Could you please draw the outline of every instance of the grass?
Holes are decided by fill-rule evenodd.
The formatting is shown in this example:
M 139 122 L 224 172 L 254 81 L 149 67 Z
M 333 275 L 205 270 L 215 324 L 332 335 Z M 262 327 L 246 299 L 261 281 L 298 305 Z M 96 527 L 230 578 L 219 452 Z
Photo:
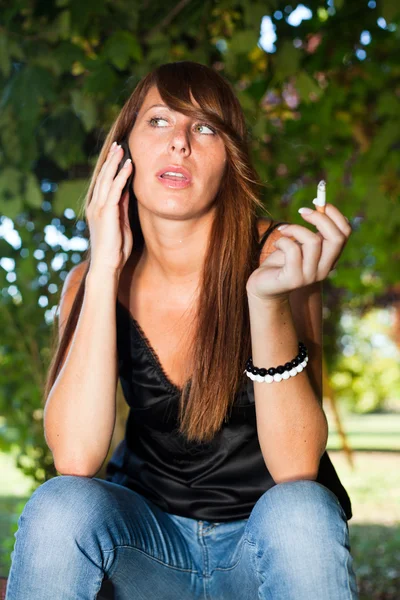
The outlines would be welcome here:
M 360 600 L 398 600 L 400 596 L 400 460 L 400 414 L 379 414 L 359 416 L 351 415 L 341 415 L 350 447 L 360 449 L 353 451 L 353 468 L 344 452 L 334 448 L 340 448 L 340 441 L 333 418 L 328 407 L 324 406 L 329 425 L 328 453 L 337 472 L 352 501 L 353 516 L 349 523 L 351 550 L 360 593 Z M 3 483 L 0 493 L 0 575 L 7 575 L 10 564 L 10 556 L 14 543 L 13 534 L 17 527 L 17 521 L 29 496 L 30 482 L 14 467 L 12 457 L 0 453 L 0 467 Z M 374 451 L 366 451 L 370 447 Z
M 400 452 L 400 413 L 377 413 L 365 415 L 351 415 L 345 413 L 341 416 L 343 421 L 343 425 L 350 447 L 356 450 L 382 450 Z M 342 444 L 341 439 L 337 431 L 336 423 L 328 408 L 323 406 L 328 418 L 329 428 L 329 435 L 327 447 L 328 451 L 335 449 L 342 449 Z

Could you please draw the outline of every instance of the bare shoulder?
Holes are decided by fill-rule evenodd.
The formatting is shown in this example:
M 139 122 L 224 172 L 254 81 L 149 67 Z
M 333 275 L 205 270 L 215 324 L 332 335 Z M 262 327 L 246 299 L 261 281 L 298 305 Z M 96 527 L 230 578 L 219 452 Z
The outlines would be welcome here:
M 59 323 L 60 335 L 62 335 L 63 327 L 67 320 L 80 285 L 87 269 L 89 260 L 85 260 L 74 266 L 68 273 L 66 278 L 65 278 L 61 294 L 59 306 L 60 307 L 59 314 Z
M 261 238 L 264 233 L 271 227 L 272 227 L 274 223 L 276 223 L 277 222 L 271 219 L 272 218 L 264 217 L 258 217 L 257 220 L 257 225 L 259 234 L 259 238 Z
M 73 290 L 73 289 L 78 288 L 83 278 L 87 268 L 89 260 L 85 260 L 80 263 L 74 266 L 68 273 L 64 281 L 61 296 L 62 299 L 66 294 L 70 294 Z
M 260 252 L 260 256 L 259 265 L 261 265 L 267 257 L 270 254 L 277 249 L 272 244 L 283 234 L 275 228 L 267 238 Z M 258 231 L 260 240 L 265 232 L 279 222 L 267 217 L 259 217 L 257 220 Z

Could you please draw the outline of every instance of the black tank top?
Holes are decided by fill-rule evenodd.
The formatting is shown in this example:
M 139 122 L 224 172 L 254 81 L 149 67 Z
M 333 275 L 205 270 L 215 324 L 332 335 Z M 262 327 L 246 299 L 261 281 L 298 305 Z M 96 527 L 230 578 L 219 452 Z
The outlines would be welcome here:
M 179 389 L 169 380 L 149 342 L 139 324 L 117 298 L 116 308 L 118 367 L 122 390 L 130 408 L 127 420 L 124 439 L 119 443 L 106 467 L 106 479 L 125 486 L 141 494 L 169 513 L 212 522 L 222 522 L 248 518 L 254 505 L 265 491 L 276 485 L 265 464 L 258 440 L 253 382 L 249 377 L 236 396 L 228 422 L 224 422 L 220 430 L 210 443 L 188 443 L 177 430 Z M 321 458 L 317 481 L 327 487 L 336 494 L 349 520 L 352 516 L 350 498 L 340 481 L 326 451 Z M 263 236 L 260 242 L 260 251 L 266 238 L 280 223 L 276 223 Z

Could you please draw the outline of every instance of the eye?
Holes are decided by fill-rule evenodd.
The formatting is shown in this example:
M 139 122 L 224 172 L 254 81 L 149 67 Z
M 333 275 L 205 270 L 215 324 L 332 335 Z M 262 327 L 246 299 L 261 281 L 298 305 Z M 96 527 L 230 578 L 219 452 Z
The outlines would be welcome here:
M 209 131 L 211 132 L 206 135 L 210 135 L 210 133 L 213 135 L 215 135 L 215 130 L 206 124 L 199 123 L 201 124 L 197 124 L 196 127 L 205 128 L 209 129 Z
M 162 122 L 162 120 L 166 121 L 166 119 L 159 117 L 152 117 L 154 118 L 150 118 L 147 122 L 150 126 L 155 127 L 157 126 L 153 124 L 153 122 L 157 122 L 161 120 Z
M 168 123 L 167 119 L 166 119 L 162 117 L 153 117 L 146 121 L 152 127 L 157 128 L 160 121 L 164 121 Z M 204 123 L 199 123 L 195 125 L 195 128 L 205 128 L 209 130 L 210 131 L 206 132 L 206 135 L 216 135 L 216 131 L 211 127 L 208 125 Z M 165 126 L 160 126 L 163 127 L 167 127 Z

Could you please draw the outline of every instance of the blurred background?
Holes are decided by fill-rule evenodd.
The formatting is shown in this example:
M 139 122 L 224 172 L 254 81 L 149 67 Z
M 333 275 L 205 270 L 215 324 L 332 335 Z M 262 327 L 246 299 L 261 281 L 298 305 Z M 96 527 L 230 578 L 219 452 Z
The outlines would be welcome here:
M 353 233 L 335 269 L 324 282 L 324 407 L 330 426 L 328 453 L 351 498 L 354 516 L 348 523 L 361 600 L 392 600 L 400 598 L 400 205 L 399 201 L 400 97 L 400 3 L 396 0 L 335 0 L 285 3 L 277 0 L 182 0 L 178 2 L 149 0 L 21 0 L 2 3 L 0 30 L 0 576 L 7 577 L 18 517 L 34 488 L 57 474 L 43 435 L 43 387 L 57 324 L 57 308 L 64 279 L 73 266 L 80 262 L 89 235 L 81 208 L 91 173 L 108 128 L 141 77 L 163 62 L 191 59 L 213 67 L 231 82 L 246 115 L 255 165 L 264 183 L 263 203 L 273 218 L 306 225 L 296 211 L 301 206 L 311 206 L 319 179 L 327 180 L 327 199 L 351 220 Z M 123 435 L 127 409 L 119 387 L 117 419 L 110 455 Z

